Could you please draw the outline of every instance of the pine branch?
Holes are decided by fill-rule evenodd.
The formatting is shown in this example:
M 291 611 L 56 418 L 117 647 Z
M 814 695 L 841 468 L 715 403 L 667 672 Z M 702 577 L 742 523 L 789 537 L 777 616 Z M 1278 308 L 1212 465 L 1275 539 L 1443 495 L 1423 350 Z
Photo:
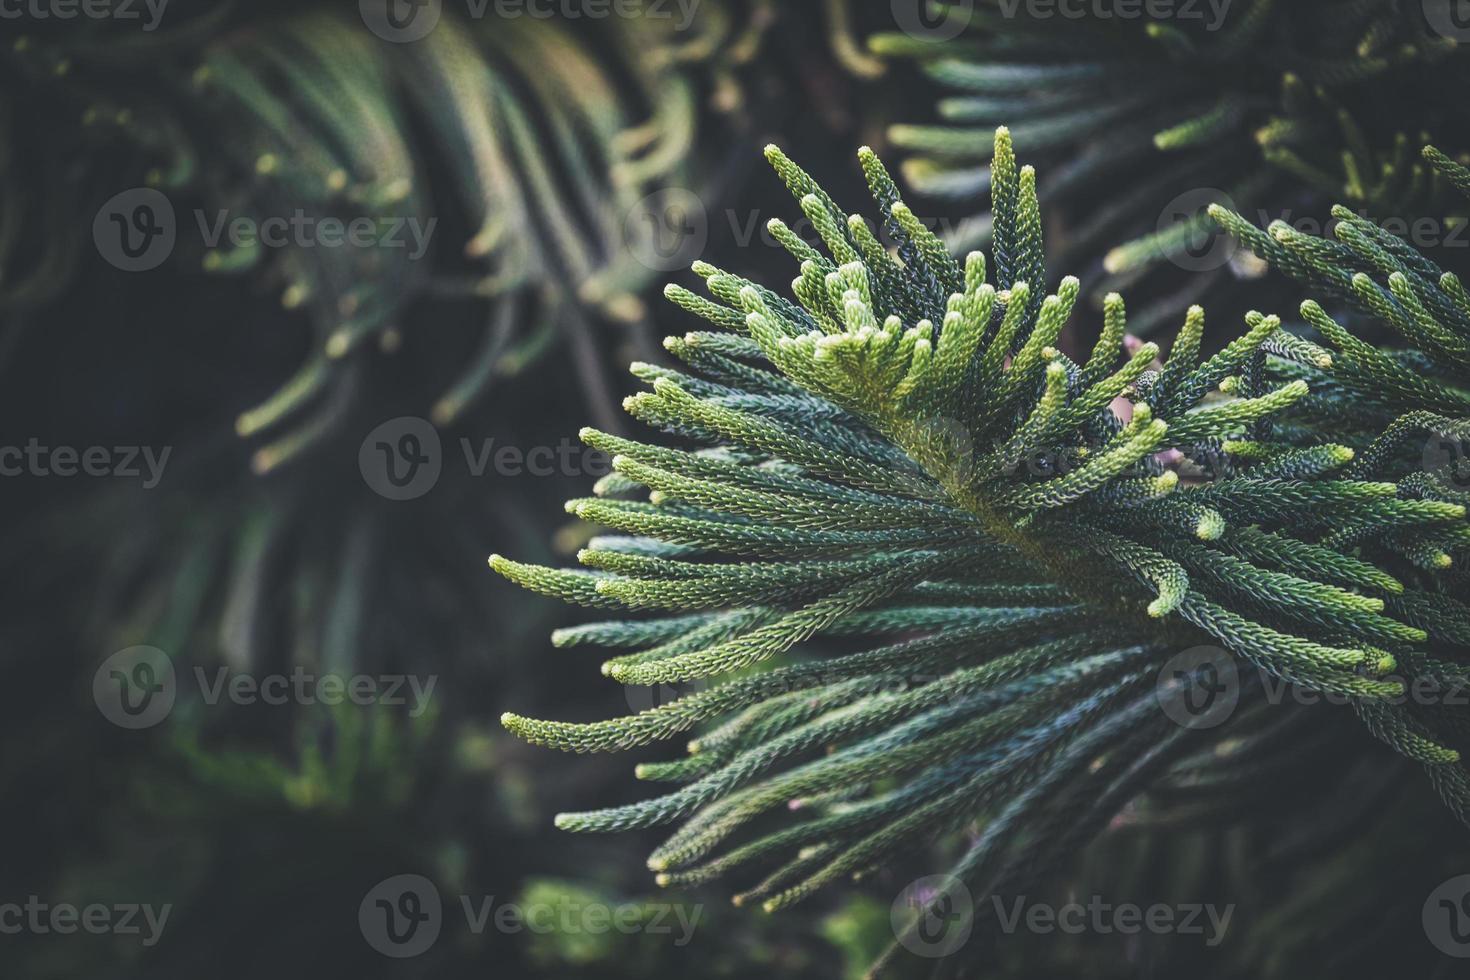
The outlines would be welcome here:
M 991 128 L 1014 119 L 1016 141 L 1045 156 L 1050 178 L 1043 191 L 1055 207 L 1081 204 L 1061 254 L 1090 283 L 1094 260 L 1104 260 L 1100 289 L 1134 288 L 1149 271 L 1173 260 L 1194 274 L 1181 291 L 1201 295 L 1218 281 L 1227 255 L 1210 244 L 1216 230 L 1201 208 L 1228 199 L 1285 211 L 1300 210 L 1303 191 L 1319 200 L 1346 199 L 1354 208 L 1409 216 L 1434 215 L 1446 200 L 1445 185 L 1411 154 L 1411 138 L 1456 139 L 1458 124 L 1440 93 L 1464 87 L 1470 67 L 1462 46 L 1430 29 L 1418 5 L 1372 0 L 1346 5 L 1328 0 L 1259 0 L 1235 4 L 1213 16 L 1115 10 L 1105 3 L 1054 16 L 997 1 L 947 9 L 955 21 L 969 13 L 965 31 L 947 41 L 883 32 L 868 39 L 874 53 L 916 61 L 941 92 L 936 124 L 895 124 L 888 132 L 895 145 L 909 152 L 902 173 L 915 192 L 943 201 L 967 201 L 988 194 L 999 217 L 994 175 L 984 165 Z M 951 242 L 959 250 L 985 243 L 988 225 L 979 220 L 963 223 Z M 1174 307 L 1161 300 L 1135 320 L 1134 333 L 1148 337 Z
M 1055 347 L 1078 297 L 1075 278 L 1046 291 L 1033 171 L 1015 164 L 1008 130 L 995 134 L 996 261 L 974 252 L 957 264 L 903 205 L 876 156 L 859 153 L 874 196 L 896 220 L 899 259 L 865 246 L 860 227 L 775 147 L 766 152 L 824 241 L 820 251 L 774 230 L 800 264 L 792 301 L 732 274 L 698 263 L 710 301 L 672 285 L 669 298 L 737 337 L 695 332 L 667 344 L 691 369 L 640 370 L 652 386 L 626 402 L 632 415 L 707 448 L 679 451 L 586 432 L 587 442 L 615 453 L 619 492 L 646 487 L 647 502 L 601 498 L 573 503 L 574 513 L 627 534 L 581 554 L 590 571 L 543 570 L 492 556 L 492 567 L 518 583 L 588 606 L 670 610 L 672 618 L 598 624 L 561 635 L 634 649 L 605 663 L 604 673 L 631 684 L 698 682 L 712 686 L 630 717 L 586 724 L 503 716 L 507 728 L 535 743 L 577 752 L 629 748 L 706 725 L 684 761 L 642 767 L 641 775 L 684 785 L 646 803 L 557 817 L 564 829 L 605 831 L 683 823 L 649 861 L 665 884 L 701 881 L 753 863 L 787 862 L 742 896 L 779 908 L 971 818 L 1005 814 L 987 829 L 985 866 L 1009 853 L 1024 815 L 1064 818 L 1073 804 L 1063 774 L 1136 740 L 1159 723 L 1159 701 L 1186 697 L 1189 684 L 1154 685 L 1161 664 L 1188 645 L 1217 643 L 1269 675 L 1353 700 L 1378 736 L 1427 766 L 1458 803 L 1467 781 L 1457 753 L 1392 702 L 1403 692 L 1400 665 L 1435 670 L 1421 655 L 1432 596 L 1334 542 L 1348 528 L 1379 539 L 1458 534 L 1466 514 L 1459 503 L 1401 499 L 1398 485 L 1349 477 L 1347 447 L 1277 446 L 1270 427 L 1310 393 L 1299 379 L 1273 386 L 1259 369 L 1268 349 L 1315 366 L 1322 349 L 1286 341 L 1276 318 L 1252 316 L 1246 334 L 1201 364 L 1197 352 L 1203 314 L 1192 309 L 1168 366 L 1155 373 L 1152 345 L 1123 357 L 1124 302 L 1110 296 L 1102 338 L 1084 366 Z M 1245 438 L 1251 450 L 1210 479 L 1182 481 L 1168 459 L 1209 457 Z M 801 801 L 796 823 L 721 852 L 758 815 Z M 733 359 L 716 384 L 704 368 L 714 346 Z M 1136 777 L 1107 768 L 1120 787 Z M 762 400 L 779 389 L 795 401 Z

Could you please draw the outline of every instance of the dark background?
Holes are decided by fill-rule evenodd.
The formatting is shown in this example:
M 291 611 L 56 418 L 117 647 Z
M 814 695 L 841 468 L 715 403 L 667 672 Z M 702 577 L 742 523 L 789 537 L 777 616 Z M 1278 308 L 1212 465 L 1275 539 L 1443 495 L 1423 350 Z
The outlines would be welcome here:
M 78 245 L 66 285 L 44 302 L 0 306 L 0 445 L 172 447 L 163 482 L 148 490 L 125 478 L 4 477 L 0 651 L 4 679 L 0 902 L 169 904 L 173 911 L 156 946 L 127 935 L 0 934 L 3 974 L 22 977 L 380 977 L 855 976 L 890 937 L 889 910 L 907 881 L 942 864 L 951 842 L 852 889 L 832 892 L 779 916 L 729 907 L 727 886 L 661 893 L 642 864 L 658 836 L 576 837 L 552 829 L 554 813 L 639 799 L 633 764 L 679 753 L 677 744 L 623 756 L 563 756 L 521 744 L 499 728 L 500 712 L 585 721 L 629 712 L 626 694 L 596 672 L 597 652 L 552 648 L 549 632 L 596 616 L 518 590 L 485 567 L 488 554 L 566 564 L 589 533 L 562 510 L 564 499 L 587 494 L 595 474 L 471 475 L 459 455 L 460 438 L 528 449 L 561 445 L 592 419 L 616 418 L 616 400 L 637 387 L 621 368 L 631 357 L 659 356 L 656 338 L 697 326 L 658 295 L 665 280 L 695 285 L 688 271 L 651 275 L 638 291 L 651 312 L 638 330 L 589 316 L 582 334 L 610 387 L 603 398 L 576 368 L 567 329 L 517 375 L 499 380 L 455 423 L 441 428 L 445 470 L 431 492 L 399 502 L 376 494 L 358 467 L 363 437 L 386 419 L 421 414 L 480 341 L 484 311 L 471 302 L 405 300 L 397 351 L 362 357 L 360 388 L 328 437 L 273 473 L 252 474 L 253 443 L 234 434 L 235 417 L 273 393 L 316 344 L 304 314 L 283 311 L 258 276 L 209 276 L 183 258 L 135 275 L 110 267 L 91 245 L 92 216 L 107 197 L 141 182 L 135 158 L 77 138 L 77 117 L 63 93 L 7 73 L 6 221 L 21 231 L 7 254 L 13 274 L 54 240 Z M 885 147 L 886 124 L 932 119 L 933 93 L 913 66 L 896 62 L 881 79 L 859 77 L 834 52 L 829 4 L 778 4 L 757 58 L 733 71 L 746 100 L 735 114 L 712 110 L 720 79 L 691 69 L 700 122 L 687 166 L 667 183 L 692 188 L 707 208 L 706 261 L 779 287 L 796 273 L 783 250 L 738 243 L 735 231 L 800 212 L 760 155 L 775 141 L 853 211 L 864 207 L 856 147 Z M 140 732 L 110 724 L 92 697 L 93 674 L 111 653 L 141 643 L 165 650 L 182 676 L 247 652 L 253 675 L 310 669 L 437 678 L 432 712 L 419 724 L 385 708 L 205 704 L 184 689 L 166 721 Z M 700 917 L 691 944 L 647 930 L 631 935 L 561 926 L 547 933 L 467 929 L 458 900 L 613 908 L 671 902 Z M 1118 901 L 1168 894 L 1174 870 L 1207 867 L 1228 901 L 1252 840 L 1213 826 L 1155 844 L 1115 839 L 1093 863 L 1101 876 L 1115 860 L 1140 870 Z M 444 901 L 443 929 L 431 950 L 411 960 L 392 960 L 371 947 L 358 923 L 359 904 L 379 882 L 402 873 L 429 877 Z M 244 41 L 312 5 L 252 3 L 166 53 L 181 87 L 196 45 Z M 1117 937 L 1061 958 L 1077 976 L 1158 976 L 1135 944 Z M 439 147 L 418 144 L 442 244 L 466 236 Z M 1428 789 L 1413 780 L 1390 782 L 1374 805 L 1423 815 Z M 1018 976 L 1060 946 L 1026 935 L 995 966 Z M 1374 886 L 1418 896 L 1443 869 L 1408 865 Z M 1379 750 L 1351 725 L 1329 729 L 1345 751 L 1372 760 Z M 48 172 L 64 175 L 66 205 L 34 212 Z M 1331 787 L 1282 784 L 1276 794 L 1282 813 Z M 857 12 L 854 34 L 893 27 L 886 4 Z M 572 25 L 593 56 L 605 55 L 597 24 Z M 205 19 L 210 5 L 175 0 L 167 16 Z M 752 18 L 763 5 L 728 3 L 704 12 Z M 67 24 L 28 24 L 35 37 L 66 40 Z M 1251 301 L 1227 297 L 1218 322 L 1234 322 Z M 1414 933 L 1415 903 L 1384 918 Z M 19 38 L 22 24 L 3 21 L 0 45 Z M 1196 964 L 1216 955 L 1194 946 L 1180 956 Z M 122 74 L 114 95 L 126 97 L 137 75 Z M 575 289 L 548 272 L 548 289 Z

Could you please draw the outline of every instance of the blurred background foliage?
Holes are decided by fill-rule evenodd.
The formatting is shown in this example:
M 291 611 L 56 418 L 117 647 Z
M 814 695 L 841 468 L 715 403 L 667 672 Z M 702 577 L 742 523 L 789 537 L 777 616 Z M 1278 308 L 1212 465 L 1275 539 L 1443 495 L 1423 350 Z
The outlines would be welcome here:
M 588 423 L 619 430 L 628 360 L 659 358 L 658 338 L 681 329 L 658 295 L 697 256 L 757 280 L 790 275 L 784 252 L 762 242 L 764 221 L 789 209 L 758 149 L 775 141 L 842 199 L 860 195 L 850 153 L 868 143 L 898 162 L 931 211 L 983 242 L 985 175 L 971 162 L 972 143 L 1006 120 L 1029 160 L 1055 159 L 1058 266 L 1176 313 L 1206 288 L 1241 310 L 1268 302 L 1240 285 L 1286 290 L 1262 269 L 1235 263 L 1201 278 L 1165 260 L 1186 232 L 1153 231 L 1167 200 L 1192 187 L 1225 187 L 1242 203 L 1323 211 L 1329 197 L 1431 210 L 1436 189 L 1383 173 L 1408 140 L 1464 151 L 1464 103 L 1441 94 L 1464 76 L 1464 57 L 1403 21 L 1403 4 L 1241 3 L 1226 37 L 995 20 L 992 3 L 966 4 L 963 31 L 951 11 L 827 0 L 699 0 L 685 24 L 678 4 L 642 0 L 638 17 L 475 19 L 453 2 L 424 40 L 396 45 L 374 37 L 356 3 L 171 1 L 155 31 L 113 21 L 33 19 L 0 22 L 0 421 L 9 444 L 172 447 L 164 479 L 153 489 L 122 479 L 7 478 L 0 651 L 10 683 L 0 781 L 7 805 L 0 899 L 172 904 L 167 930 L 153 947 L 126 936 L 3 936 L 7 977 L 383 977 L 856 976 L 890 937 L 889 907 L 908 879 L 943 866 L 927 857 L 780 917 L 732 907 L 718 889 L 660 894 L 641 863 L 652 837 L 576 838 L 553 830 L 552 813 L 635 797 L 626 759 L 551 756 L 508 737 L 495 721 L 503 710 L 578 719 L 625 713 L 622 690 L 564 665 L 545 637 L 577 613 L 497 580 L 483 565 L 492 549 L 555 563 L 589 535 L 560 508 L 599 475 L 578 463 L 546 476 L 470 472 L 460 446 L 560 446 Z M 1444 873 L 1447 817 L 1377 744 L 1345 724 L 1319 750 L 1362 757 L 1348 785 L 1315 786 L 1267 772 L 1224 788 L 1187 785 L 1124 814 L 1057 895 L 1126 880 L 1140 894 L 1287 897 L 1225 949 L 1115 937 L 1032 936 L 935 966 L 973 976 L 1329 975 L 1322 950 L 1355 966 L 1428 966 L 1396 940 L 1419 937 L 1418 900 Z M 430 710 L 415 718 L 392 708 L 207 704 L 187 682 L 165 723 L 140 732 L 111 725 L 92 701 L 92 676 L 108 654 L 140 643 L 164 649 L 180 672 L 410 674 L 437 679 Z M 436 221 L 428 255 L 412 262 L 401 249 L 211 249 L 191 227 L 194 211 L 260 217 L 288 213 Z M 687 946 L 650 933 L 466 930 L 459 895 L 541 905 L 679 903 L 702 916 Z M 445 933 L 425 956 L 396 962 L 363 941 L 357 905 L 377 882 L 402 872 L 430 876 L 446 903 Z M 179 215 L 179 242 L 161 268 L 133 274 L 111 267 L 92 245 L 92 219 L 111 196 L 141 186 L 163 191 Z M 375 494 L 358 467 L 363 438 L 385 419 L 431 418 L 444 442 L 444 471 L 429 494 L 401 502 Z M 1340 88 L 1373 89 L 1362 119 L 1337 109 Z M 1052 77 L 1087 61 L 1104 81 Z

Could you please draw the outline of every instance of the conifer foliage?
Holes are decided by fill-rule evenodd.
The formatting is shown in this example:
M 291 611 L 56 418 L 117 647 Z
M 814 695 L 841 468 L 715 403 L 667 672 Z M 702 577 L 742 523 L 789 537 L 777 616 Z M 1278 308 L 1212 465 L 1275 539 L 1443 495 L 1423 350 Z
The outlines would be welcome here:
M 236 429 L 255 444 L 254 469 L 269 472 L 357 429 L 366 395 L 385 389 L 375 355 L 404 352 L 430 361 L 416 408 L 448 426 L 502 382 L 566 339 L 598 417 L 615 412 L 593 345 L 600 324 L 636 340 L 647 310 L 639 294 L 655 275 L 639 257 L 653 249 L 647 224 L 625 219 L 662 188 L 683 185 L 702 119 L 697 94 L 704 75 L 720 76 L 723 110 L 740 104 L 734 73 L 759 50 L 763 19 L 737 8 L 701 21 L 703 31 L 683 37 L 666 17 L 617 17 L 588 30 L 543 18 L 478 19 L 451 12 L 414 43 L 388 43 L 365 28 L 357 4 L 260 13 L 223 3 L 152 33 L 108 34 L 98 25 L 24 26 L 0 48 L 0 130 L 11 145 L 0 156 L 0 200 L 8 220 L 0 240 L 0 314 L 27 313 L 65 293 L 87 257 L 84 234 L 99 203 L 130 187 L 163 193 L 183 222 L 169 267 L 249 279 L 277 296 L 280 321 L 310 330 L 306 355 L 269 395 L 239 414 Z M 315 246 L 316 223 L 331 220 L 356 227 L 351 248 Z M 466 344 L 414 342 L 467 310 Z M 234 223 L 308 221 L 307 232 L 232 234 Z
M 1415 437 L 1425 432 L 1448 440 L 1442 467 L 1431 466 L 1414 481 L 1415 492 L 1466 503 L 1470 480 L 1462 455 L 1470 427 L 1470 297 L 1459 275 L 1447 271 L 1363 213 L 1339 205 L 1332 210 L 1332 239 L 1309 235 L 1278 219 L 1262 232 L 1239 215 L 1218 206 L 1210 209 L 1211 217 L 1264 260 L 1311 287 L 1323 300 L 1348 305 L 1359 325 L 1370 321 L 1389 343 L 1381 347 L 1370 344 L 1328 314 L 1316 299 L 1304 301 L 1299 309 L 1309 334 L 1334 350 L 1330 361 L 1293 367 L 1277 364 L 1277 375 L 1289 373 L 1307 380 L 1318 394 L 1297 408 L 1305 422 L 1319 429 L 1332 427 L 1375 439 L 1370 452 L 1352 466 L 1358 473 L 1415 470 L 1425 461 Z M 1470 196 L 1470 171 L 1431 146 L 1421 155 L 1440 181 Z M 1427 567 L 1449 567 L 1450 554 L 1440 549 L 1418 555 Z M 1431 225 L 1448 236 L 1464 216 L 1438 220 Z
M 1207 189 L 1246 205 L 1300 212 L 1304 202 L 1346 202 L 1407 215 L 1434 214 L 1446 188 L 1414 156 L 1414 147 L 1430 138 L 1455 141 L 1465 125 L 1459 107 L 1440 93 L 1463 90 L 1470 67 L 1461 44 L 1434 27 L 1422 4 L 1383 0 L 1344 3 L 1314 0 L 1248 0 L 1224 5 L 1170 6 L 1163 14 L 1105 0 L 1065 9 L 985 0 L 940 6 L 959 34 L 944 42 L 891 31 L 869 38 L 875 52 L 916 62 L 941 91 L 934 122 L 913 119 L 889 127 L 892 141 L 909 152 L 902 174 L 915 192 L 966 201 L 987 192 L 990 177 L 984 165 L 991 128 L 1013 119 L 1018 141 L 1048 162 L 1043 197 L 1077 217 L 1062 245 L 1086 281 L 1092 259 L 1103 258 L 1109 288 L 1131 284 L 1164 259 L 1177 260 L 1215 229 L 1190 193 Z M 1196 274 L 1176 287 L 1197 296 L 1217 277 Z M 1151 336 L 1153 310 L 1137 334 Z
M 528 566 L 494 555 L 491 566 L 515 582 L 615 616 L 555 634 L 555 645 L 615 647 L 602 672 L 627 685 L 697 683 L 695 692 L 628 717 L 581 724 L 504 715 L 504 725 L 533 743 L 577 752 L 618 751 L 693 732 L 687 758 L 638 767 L 640 778 L 679 785 L 650 801 L 556 818 L 569 831 L 609 831 L 680 824 L 648 861 L 664 884 L 692 884 L 736 871 L 746 878 L 738 897 L 779 909 L 977 817 L 985 820 L 954 872 L 961 881 L 1022 883 L 1091 837 L 1115 811 L 1203 738 L 1168 719 L 1167 703 L 1188 696 L 1191 680 L 1159 683 L 1161 665 L 1195 644 L 1218 644 L 1240 659 L 1244 701 L 1260 697 L 1264 676 L 1349 698 L 1374 733 L 1423 766 L 1462 820 L 1470 816 L 1470 785 L 1456 749 L 1399 701 L 1409 676 L 1445 682 L 1464 673 L 1465 639 L 1429 622 L 1444 604 L 1433 585 L 1374 560 L 1373 541 L 1411 555 L 1465 540 L 1465 506 L 1364 468 L 1350 445 L 1296 438 L 1276 421 L 1318 398 L 1311 380 L 1335 360 L 1324 348 L 1284 331 L 1277 317 L 1252 313 L 1237 340 L 1202 358 L 1203 310 L 1190 309 L 1164 363 L 1152 343 L 1125 354 L 1125 303 L 1110 294 L 1090 356 L 1075 361 L 1056 348 L 1079 294 L 1075 277 L 1047 284 L 1034 170 L 1018 166 L 1007 129 L 993 141 L 994 250 L 957 261 L 903 202 L 878 158 L 864 148 L 859 160 L 897 255 L 774 146 L 766 154 L 822 240 L 818 249 L 777 219 L 768 228 L 800 264 L 790 297 L 703 263 L 694 266 L 711 298 L 671 284 L 667 297 L 712 325 L 665 342 L 688 369 L 633 365 L 650 389 L 626 400 L 632 416 L 679 439 L 680 449 L 584 430 L 586 442 L 615 455 L 615 473 L 568 510 L 614 533 L 591 540 L 575 570 Z M 761 816 L 789 806 L 794 816 L 743 835 Z

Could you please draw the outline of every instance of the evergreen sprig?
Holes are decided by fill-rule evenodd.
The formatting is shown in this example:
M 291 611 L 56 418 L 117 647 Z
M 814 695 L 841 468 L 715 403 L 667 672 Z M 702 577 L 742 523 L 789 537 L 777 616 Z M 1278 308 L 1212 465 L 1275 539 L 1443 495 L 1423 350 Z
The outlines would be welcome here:
M 1202 209 L 1206 192 L 1287 211 L 1300 208 L 1304 194 L 1407 215 L 1434 214 L 1447 188 L 1412 156 L 1416 140 L 1455 138 L 1464 120 L 1438 93 L 1463 88 L 1468 68 L 1461 44 L 1432 30 L 1418 4 L 1374 0 L 1345 4 L 1322 0 L 1253 0 L 1195 14 L 1141 12 L 1106 3 L 1041 16 L 996 0 L 977 4 L 935 5 L 953 22 L 965 21 L 965 30 L 947 42 L 886 32 L 869 39 L 875 53 L 916 61 L 942 92 L 934 123 L 893 125 L 888 132 L 894 144 L 911 152 L 901 171 L 915 192 L 968 201 L 989 191 L 990 176 L 983 164 L 993 126 L 1015 119 L 1017 139 L 1049 161 L 1046 200 L 1078 210 L 1079 219 L 1061 244 L 1074 268 L 1086 279 L 1093 259 L 1104 258 L 1104 289 L 1130 285 L 1164 260 L 1180 259 L 1216 230 Z M 1145 337 L 1171 314 L 1178 298 L 1150 306 L 1134 331 Z M 1181 295 L 1200 297 L 1215 277 L 1197 274 L 1175 285 Z M 984 222 L 971 221 L 953 239 L 962 248 L 983 240 Z
M 1312 395 L 1306 380 L 1267 381 L 1262 365 L 1269 351 L 1302 368 L 1324 361 L 1323 348 L 1291 339 L 1275 317 L 1251 314 L 1244 334 L 1208 359 L 1200 356 L 1203 311 L 1191 309 L 1165 363 L 1151 343 L 1124 357 L 1124 300 L 1109 295 L 1096 347 L 1078 363 L 1055 347 L 1079 294 L 1073 277 L 1047 291 L 1034 171 L 1017 165 L 1007 129 L 993 141 L 994 251 L 956 261 L 906 206 L 873 152 L 858 155 L 898 255 L 773 146 L 766 155 L 822 238 L 818 249 L 775 220 L 768 228 L 801 264 L 790 298 L 702 262 L 694 266 L 712 299 L 671 284 L 668 298 L 717 326 L 665 341 L 688 371 L 639 363 L 632 370 L 651 387 L 625 402 L 632 415 L 696 448 L 661 447 L 584 429 L 586 442 L 614 455 L 615 474 L 568 510 L 619 534 L 593 539 L 576 569 L 549 569 L 491 557 L 495 570 L 529 588 L 593 608 L 656 614 L 561 630 L 555 643 L 623 648 L 602 670 L 626 685 L 698 683 L 696 692 L 629 717 L 582 724 L 504 715 L 504 725 L 533 743 L 579 752 L 628 749 L 699 728 L 686 759 L 640 767 L 641 777 L 683 785 L 650 801 L 556 818 L 566 830 L 606 831 L 684 823 L 648 860 L 664 884 L 696 883 L 754 863 L 769 869 L 737 898 L 780 909 L 835 880 L 867 872 L 901 849 L 982 816 L 988 820 L 954 873 L 967 883 L 1023 877 L 1041 845 L 1051 861 L 1086 841 L 1123 803 L 1199 742 L 1167 720 L 1159 705 L 1188 696 L 1189 682 L 1157 684 L 1161 664 L 1191 644 L 1217 643 L 1270 675 L 1351 699 L 1376 735 L 1425 765 L 1463 820 L 1470 812 L 1470 789 L 1458 755 L 1394 702 L 1405 688 L 1396 671 L 1447 679 L 1463 668 L 1423 654 L 1434 598 L 1355 552 L 1361 539 L 1428 542 L 1463 530 L 1463 504 L 1408 495 L 1398 484 L 1350 475 L 1351 448 L 1322 442 L 1274 452 L 1272 421 Z M 794 824 L 733 841 L 755 819 L 784 806 L 800 814 Z M 1202 471 L 1178 460 L 1215 462 Z
M 1329 360 L 1297 367 L 1272 362 L 1276 369 L 1306 378 L 1317 393 L 1297 410 L 1318 427 L 1343 415 L 1375 439 L 1352 469 L 1361 474 L 1420 470 L 1422 437 L 1427 434 L 1459 442 L 1470 437 L 1470 298 L 1458 274 L 1445 270 L 1416 248 L 1369 217 L 1340 204 L 1332 209 L 1331 238 L 1309 235 L 1278 219 L 1263 231 L 1238 214 L 1218 206 L 1209 209 L 1212 218 L 1263 259 L 1320 293 L 1322 301 L 1348 305 L 1362 321 L 1373 322 L 1394 344 L 1371 344 L 1328 313 L 1316 298 L 1300 305 L 1306 333 L 1333 351 Z M 1414 489 L 1438 499 L 1467 502 L 1466 475 L 1451 468 L 1430 470 Z M 1470 195 L 1470 171 L 1428 146 L 1422 156 L 1442 181 Z M 1439 218 L 1433 225 L 1448 236 L 1464 217 Z M 1460 451 L 1445 462 L 1459 463 Z
M 238 435 L 256 442 L 255 470 L 269 472 L 348 431 L 375 384 L 374 355 L 396 353 L 424 330 L 426 305 L 441 336 L 447 310 L 473 310 L 464 348 L 436 341 L 420 410 L 445 426 L 563 339 L 568 339 L 597 418 L 612 419 L 616 408 L 595 354 L 595 327 L 606 322 L 637 338 L 647 311 L 640 293 L 657 274 L 639 257 L 655 253 L 650 222 L 635 220 L 647 196 L 685 183 L 701 120 L 699 86 L 715 76 L 722 111 L 741 103 L 735 70 L 753 57 L 770 18 L 739 6 L 700 19 L 699 30 L 679 31 L 667 16 L 625 16 L 599 20 L 591 30 L 541 18 L 475 18 L 449 12 L 422 38 L 406 45 L 386 42 L 365 28 L 358 10 L 308 5 L 285 16 L 253 17 L 237 5 L 221 5 L 156 33 L 108 34 L 92 23 L 61 32 L 25 22 L 0 51 L 0 128 L 14 145 L 0 155 L 0 314 L 31 311 L 62 294 L 78 275 L 96 207 L 113 194 L 140 185 L 164 192 L 187 228 L 186 206 L 198 208 L 221 237 L 181 234 L 168 268 L 247 278 L 274 294 L 276 311 L 311 334 L 297 370 L 237 418 Z M 256 236 L 235 243 L 223 232 L 238 219 L 293 220 L 297 216 L 375 230 L 347 247 L 264 246 Z M 99 148 L 113 154 L 101 169 Z

